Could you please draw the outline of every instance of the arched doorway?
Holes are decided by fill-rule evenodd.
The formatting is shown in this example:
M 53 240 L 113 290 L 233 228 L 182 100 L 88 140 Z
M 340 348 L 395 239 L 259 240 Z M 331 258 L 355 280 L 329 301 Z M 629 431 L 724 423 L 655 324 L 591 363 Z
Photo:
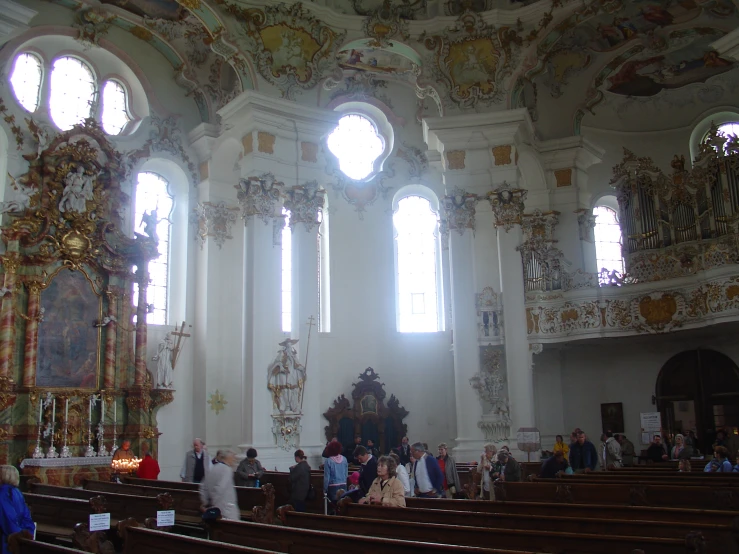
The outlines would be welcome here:
M 657 406 L 662 416 L 663 427 L 670 433 L 682 433 L 686 435 L 691 429 L 696 432 L 701 452 L 706 452 L 714 440 L 717 429 L 728 429 L 735 434 L 739 429 L 739 369 L 733 360 L 721 353 L 711 350 L 698 349 L 683 352 L 674 356 L 665 363 L 658 376 L 656 386 Z

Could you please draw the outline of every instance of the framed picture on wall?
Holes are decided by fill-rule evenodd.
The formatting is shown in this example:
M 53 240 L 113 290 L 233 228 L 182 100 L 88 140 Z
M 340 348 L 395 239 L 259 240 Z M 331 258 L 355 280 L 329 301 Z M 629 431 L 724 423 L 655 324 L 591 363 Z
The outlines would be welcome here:
M 620 403 L 605 403 L 601 404 L 601 413 L 602 431 L 605 432 L 610 430 L 615 433 L 624 433 L 624 428 L 623 405 Z

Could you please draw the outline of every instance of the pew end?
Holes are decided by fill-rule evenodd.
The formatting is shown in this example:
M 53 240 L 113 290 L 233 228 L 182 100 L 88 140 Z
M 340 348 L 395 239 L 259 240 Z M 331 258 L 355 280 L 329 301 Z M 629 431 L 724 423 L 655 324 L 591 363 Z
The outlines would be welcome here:
M 337 510 L 338 514 L 342 516 L 346 515 L 348 505 L 354 504 L 354 501 L 350 497 L 346 497 L 339 500 L 337 506 Z
M 281 506 L 277 510 L 277 517 L 284 526 L 286 523 L 287 513 L 294 511 L 294 507 L 290 504 Z
M 22 530 L 22 531 L 9 535 L 7 540 L 8 548 L 12 554 L 21 554 L 22 549 L 21 546 L 21 540 L 24 539 L 29 540 L 33 540 L 33 534 L 26 530 Z
M 270 483 L 260 486 L 265 498 L 264 506 L 256 505 L 252 507 L 252 520 L 257 523 L 274 524 L 275 508 L 275 497 L 276 495 L 274 486 Z

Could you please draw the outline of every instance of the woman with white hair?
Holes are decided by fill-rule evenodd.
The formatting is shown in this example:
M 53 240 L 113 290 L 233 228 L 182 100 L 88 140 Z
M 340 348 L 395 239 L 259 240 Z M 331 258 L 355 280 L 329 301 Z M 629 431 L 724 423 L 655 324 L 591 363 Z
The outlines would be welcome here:
M 0 468 L 0 516 L 2 547 L 2 554 L 9 554 L 8 545 L 8 536 L 26 530 L 33 534 L 35 527 L 28 508 L 22 494 L 18 488 L 20 479 L 18 471 L 15 467 L 3 464 Z
M 212 466 L 201 483 L 199 489 L 203 513 L 210 508 L 218 508 L 223 519 L 241 520 L 234 481 L 235 453 L 230 450 L 219 450 Z

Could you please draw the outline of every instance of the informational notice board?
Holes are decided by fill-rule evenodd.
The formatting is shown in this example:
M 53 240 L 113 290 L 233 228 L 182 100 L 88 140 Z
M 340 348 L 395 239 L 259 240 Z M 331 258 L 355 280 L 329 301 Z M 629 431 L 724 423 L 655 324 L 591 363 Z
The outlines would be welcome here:
M 652 440 L 655 434 L 660 434 L 662 427 L 661 416 L 660 412 L 648 412 L 640 414 L 641 440 L 641 444 L 649 444 Z

